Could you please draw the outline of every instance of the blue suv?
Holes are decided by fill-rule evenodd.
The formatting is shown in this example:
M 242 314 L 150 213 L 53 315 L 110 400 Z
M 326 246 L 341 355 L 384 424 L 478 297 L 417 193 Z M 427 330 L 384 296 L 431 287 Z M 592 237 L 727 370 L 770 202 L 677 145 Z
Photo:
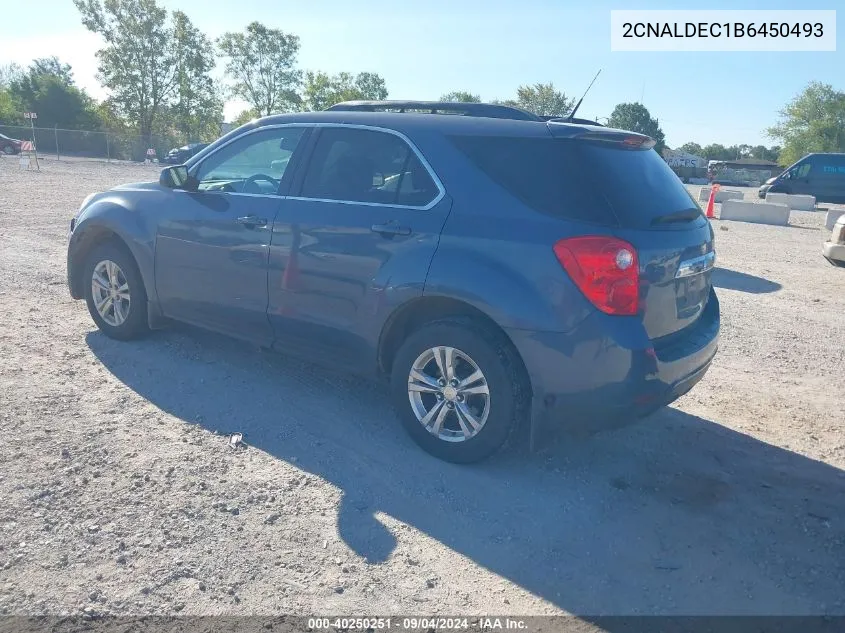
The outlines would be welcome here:
M 526 421 L 534 443 L 545 426 L 597 428 L 639 418 L 675 400 L 703 377 L 717 350 L 720 308 L 710 280 L 715 257 L 713 230 L 695 201 L 657 153 L 649 137 L 579 121 L 547 120 L 517 109 L 494 105 L 369 102 L 341 104 L 325 112 L 270 116 L 233 130 L 182 165 L 164 169 L 159 182 L 130 184 L 88 196 L 70 224 L 67 266 L 71 296 L 86 300 L 92 318 L 103 333 L 117 339 L 133 339 L 174 319 L 356 372 L 386 376 L 397 415 L 413 439 L 428 452 L 451 462 L 472 462 L 493 454 Z

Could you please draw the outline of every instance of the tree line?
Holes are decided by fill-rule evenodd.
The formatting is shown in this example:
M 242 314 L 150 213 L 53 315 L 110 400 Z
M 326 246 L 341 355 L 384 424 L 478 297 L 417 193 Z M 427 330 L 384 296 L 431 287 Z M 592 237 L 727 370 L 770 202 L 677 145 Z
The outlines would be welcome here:
M 719 144 L 711 144 L 704 146 L 694 142 L 687 142 L 676 149 L 711 160 L 733 161 L 746 158 L 756 159 L 765 161 L 778 162 L 782 150 L 780 146 L 767 147 L 763 145 L 752 146 L 745 144 L 726 146 Z
M 101 37 L 105 45 L 97 52 L 98 78 L 108 95 L 100 104 L 75 84 L 71 67 L 54 57 L 36 60 L 26 69 L 13 65 L 0 66 L 0 125 L 24 125 L 23 111 L 37 111 L 39 126 L 100 131 L 136 135 L 148 142 L 154 137 L 174 142 L 211 140 L 220 134 L 224 101 L 231 96 L 244 100 L 250 106 L 235 119 L 236 124 L 274 113 L 321 110 L 344 100 L 383 100 L 389 95 L 385 80 L 375 72 L 343 72 L 333 75 L 317 70 L 304 71 L 298 67 L 299 37 L 254 21 L 241 32 L 226 32 L 213 41 L 195 26 L 182 10 L 167 11 L 154 0 L 74 0 L 84 26 Z M 830 85 L 813 82 L 782 110 L 779 123 L 766 131 L 769 136 L 781 142 L 773 147 L 686 143 L 678 149 L 713 160 L 755 158 L 788 164 L 813 151 L 845 151 L 845 95 Z M 518 86 L 515 98 L 491 101 L 514 106 L 545 116 L 565 116 L 571 112 L 575 101 L 549 82 Z M 658 120 L 641 103 L 619 103 L 605 121 L 607 125 L 646 134 L 655 139 L 659 153 L 667 144 Z M 441 95 L 441 101 L 481 102 L 480 94 L 461 90 Z M 211 76 L 219 60 L 223 63 L 224 81 L 217 81 Z

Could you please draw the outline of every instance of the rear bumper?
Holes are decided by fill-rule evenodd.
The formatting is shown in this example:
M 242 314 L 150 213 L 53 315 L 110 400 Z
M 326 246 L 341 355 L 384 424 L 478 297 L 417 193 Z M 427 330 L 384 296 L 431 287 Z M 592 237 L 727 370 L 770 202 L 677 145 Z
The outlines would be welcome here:
M 569 333 L 548 333 L 512 330 L 508 333 L 522 356 L 531 380 L 534 399 L 532 410 L 532 427 L 535 432 L 547 426 L 560 426 L 575 430 L 598 430 L 623 426 L 672 402 L 692 388 L 706 373 L 717 351 L 720 324 L 718 299 L 713 291 L 703 314 L 692 328 L 670 342 L 654 347 L 638 319 L 594 314 Z

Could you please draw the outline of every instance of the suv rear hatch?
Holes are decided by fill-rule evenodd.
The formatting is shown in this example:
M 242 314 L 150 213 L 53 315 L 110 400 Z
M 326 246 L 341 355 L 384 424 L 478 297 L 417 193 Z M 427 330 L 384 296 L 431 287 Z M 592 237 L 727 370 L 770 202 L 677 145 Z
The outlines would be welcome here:
M 579 137 L 574 149 L 580 156 L 585 178 L 590 178 L 601 195 L 596 204 L 607 204 L 618 222 L 613 235 L 630 243 L 636 250 L 639 262 L 639 313 L 649 337 L 653 340 L 669 336 L 692 325 L 703 312 L 710 295 L 712 270 L 715 260 L 713 230 L 697 203 L 667 164 L 651 147 L 650 139 L 637 148 L 635 135 L 626 135 L 623 140 L 601 141 L 602 133 Z
M 577 235 L 556 242 L 553 249 L 564 268 L 595 306 L 610 314 L 637 314 L 651 340 L 668 343 L 700 318 L 711 294 L 711 274 L 715 257 L 712 228 L 697 203 L 669 167 L 653 149 L 654 141 L 642 135 L 605 128 L 548 122 L 551 135 L 518 137 L 452 136 L 451 141 L 501 187 L 533 209 L 575 223 L 558 237 Z M 622 296 L 622 310 L 600 300 L 602 291 L 618 304 Z M 627 270 L 613 269 L 619 260 Z M 624 296 L 630 290 L 631 300 L 626 303 Z M 626 242 L 633 252 L 625 255 Z

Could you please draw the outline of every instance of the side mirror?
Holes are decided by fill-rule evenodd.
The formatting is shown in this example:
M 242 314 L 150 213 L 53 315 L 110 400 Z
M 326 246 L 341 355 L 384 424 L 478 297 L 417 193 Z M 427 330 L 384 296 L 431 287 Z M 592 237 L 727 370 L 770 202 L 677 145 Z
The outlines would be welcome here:
M 165 168 L 161 173 L 159 182 L 162 186 L 173 189 L 181 189 L 192 190 L 190 181 L 191 179 L 188 173 L 187 167 L 183 165 L 178 165 Z

